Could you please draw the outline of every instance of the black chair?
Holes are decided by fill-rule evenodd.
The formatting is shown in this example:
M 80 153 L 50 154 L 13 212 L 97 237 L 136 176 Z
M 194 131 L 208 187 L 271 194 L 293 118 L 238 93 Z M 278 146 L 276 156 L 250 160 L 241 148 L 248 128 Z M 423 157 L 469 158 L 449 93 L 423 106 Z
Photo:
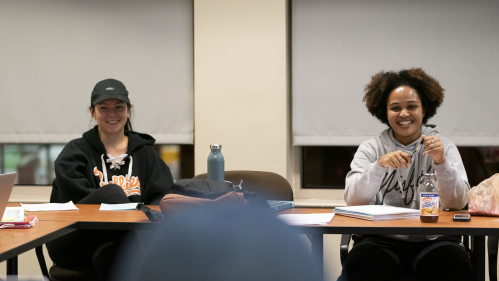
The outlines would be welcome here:
M 62 281 L 66 280 L 83 281 L 97 281 L 98 279 L 96 271 L 93 267 L 63 267 L 55 265 L 51 266 L 50 271 L 47 268 L 43 252 L 43 246 L 37 246 L 35 250 L 40 267 L 43 275 L 52 281 Z
M 498 243 L 499 237 L 497 236 L 488 236 L 487 247 L 488 252 L 489 268 L 489 280 L 492 281 L 497 281 L 497 263 L 498 247 Z
M 37 246 L 35 250 L 40 267 L 43 275 L 52 281 L 63 281 L 67 280 L 82 281 L 98 281 L 97 273 L 93 267 L 93 266 L 66 267 L 59 266 L 55 264 L 51 266 L 49 271 L 46 264 L 43 252 L 43 246 Z M 51 194 L 50 202 L 57 202 L 57 193 L 53 192 Z M 54 180 L 53 185 L 57 184 L 56 180 Z
M 293 201 L 293 192 L 290 184 L 286 179 L 278 174 L 272 172 L 258 171 L 234 170 L 236 171 L 225 171 L 225 180 L 230 181 L 237 185 L 243 180 L 242 186 L 244 190 L 249 190 L 263 196 L 268 200 L 274 200 Z M 207 179 L 207 173 L 195 176 L 196 179 Z
M 341 236 L 340 247 L 340 259 L 342 267 L 345 261 L 349 251 L 350 241 L 351 243 L 352 234 L 342 234 Z M 463 244 L 467 252 L 471 259 L 471 249 L 469 236 L 463 236 L 462 239 Z M 407 281 L 418 280 L 417 278 L 408 276 L 406 277 L 402 277 L 395 279 L 398 281 Z M 496 263 L 494 264 L 497 264 L 497 239 L 496 241 L 496 257 Z M 489 253 L 489 264 L 490 262 L 490 251 Z M 490 281 L 492 281 L 495 279 L 490 279 Z M 490 266 L 489 268 L 489 273 L 490 271 Z

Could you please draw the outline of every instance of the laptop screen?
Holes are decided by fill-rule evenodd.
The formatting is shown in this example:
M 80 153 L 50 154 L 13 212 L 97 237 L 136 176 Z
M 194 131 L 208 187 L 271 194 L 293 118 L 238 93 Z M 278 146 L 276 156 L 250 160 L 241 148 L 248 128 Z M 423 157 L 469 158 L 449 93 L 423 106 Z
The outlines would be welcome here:
M 8 174 L 0 174 L 0 218 L 2 218 L 8 203 L 12 190 L 14 186 L 17 175 L 17 173 L 10 173 Z

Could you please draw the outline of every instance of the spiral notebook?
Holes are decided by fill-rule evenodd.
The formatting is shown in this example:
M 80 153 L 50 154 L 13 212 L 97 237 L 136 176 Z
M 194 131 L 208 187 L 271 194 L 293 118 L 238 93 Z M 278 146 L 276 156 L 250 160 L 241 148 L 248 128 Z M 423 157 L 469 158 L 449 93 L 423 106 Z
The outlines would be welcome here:
M 420 217 L 420 211 L 418 210 L 400 207 L 389 206 L 383 205 L 362 205 L 358 206 L 336 207 L 333 211 L 338 215 L 347 216 L 362 219 L 376 221 L 390 220 L 405 219 L 412 219 Z

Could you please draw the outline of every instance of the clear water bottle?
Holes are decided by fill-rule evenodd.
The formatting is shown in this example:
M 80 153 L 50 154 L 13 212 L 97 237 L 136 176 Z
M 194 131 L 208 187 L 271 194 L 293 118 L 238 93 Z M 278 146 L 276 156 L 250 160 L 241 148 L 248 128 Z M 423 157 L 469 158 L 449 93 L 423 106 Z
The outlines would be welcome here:
M 211 152 L 208 157 L 207 165 L 208 169 L 208 179 L 210 179 L 220 181 L 224 181 L 224 158 L 221 152 L 221 145 L 215 144 L 211 145 L 210 146 Z
M 423 183 L 419 185 L 418 189 L 420 194 L 420 218 L 421 222 L 426 223 L 434 223 L 438 221 L 439 215 L 439 198 L 437 180 L 434 174 L 426 173 L 428 174 L 424 174 L 424 178 Z

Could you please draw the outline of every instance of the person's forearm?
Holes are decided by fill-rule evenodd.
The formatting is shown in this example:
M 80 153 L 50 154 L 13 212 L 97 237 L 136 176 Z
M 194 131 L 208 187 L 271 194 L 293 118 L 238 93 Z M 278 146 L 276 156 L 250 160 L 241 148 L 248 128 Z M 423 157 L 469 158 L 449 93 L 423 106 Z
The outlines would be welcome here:
M 467 201 L 467 193 L 469 189 L 469 184 L 459 174 L 457 169 L 453 167 L 451 162 L 447 160 L 442 163 L 438 165 L 435 165 L 435 169 L 438 183 L 439 191 L 439 195 L 442 209 L 453 209 L 457 210 L 461 209 L 466 205 Z
M 388 168 L 384 168 L 377 162 L 367 165 L 365 169 L 353 169 L 347 176 L 344 197 L 348 206 L 357 205 L 367 205 L 374 204 L 376 199 L 376 195 L 379 190 L 381 184 L 384 176 Z

